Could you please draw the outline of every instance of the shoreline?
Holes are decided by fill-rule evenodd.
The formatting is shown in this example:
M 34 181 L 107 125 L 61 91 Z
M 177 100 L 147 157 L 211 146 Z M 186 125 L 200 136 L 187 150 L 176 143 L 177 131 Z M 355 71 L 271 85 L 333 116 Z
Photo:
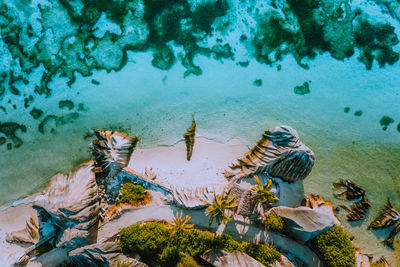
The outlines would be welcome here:
M 222 173 L 233 162 L 249 150 L 249 146 L 242 140 L 238 138 L 231 138 L 224 141 L 218 140 L 204 136 L 197 136 L 195 141 L 193 157 L 191 161 L 187 161 L 185 156 L 186 152 L 185 144 L 181 138 L 172 144 L 166 145 L 158 145 L 151 148 L 137 147 L 132 154 L 127 167 L 131 168 L 139 172 L 143 173 L 150 168 L 157 176 L 156 181 L 170 188 L 178 187 L 193 188 L 212 185 L 221 190 L 223 184 L 226 184 L 226 180 Z M 33 194 L 7 204 L 0 207 L 0 214 L 9 214 L 3 217 L 3 221 L 0 225 L 0 244 L 4 243 L 5 233 L 11 230 L 17 230 L 16 226 L 20 227 L 24 225 L 26 218 L 23 220 L 24 216 L 19 214 L 18 218 L 18 223 L 7 226 L 5 223 L 6 219 L 13 215 L 12 210 L 17 210 L 25 206 L 28 207 L 40 193 L 40 191 Z M 312 192 L 304 192 L 303 182 L 281 187 L 281 199 L 279 205 L 295 207 L 299 206 L 305 194 L 308 194 Z M 376 250 L 373 246 L 368 245 L 370 249 L 362 250 L 366 253 Z M 390 261 L 395 260 L 391 256 Z

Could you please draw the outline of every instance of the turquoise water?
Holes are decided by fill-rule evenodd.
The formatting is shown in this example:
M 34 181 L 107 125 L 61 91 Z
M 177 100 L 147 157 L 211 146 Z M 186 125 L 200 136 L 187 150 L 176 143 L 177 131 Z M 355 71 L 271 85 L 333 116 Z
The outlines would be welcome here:
M 249 146 L 254 145 L 266 129 L 281 124 L 287 124 L 297 129 L 303 142 L 315 152 L 316 158 L 315 168 L 304 182 L 305 192 L 319 194 L 337 204 L 344 204 L 332 197 L 332 182 L 344 177 L 351 179 L 365 188 L 373 207 L 362 224 L 347 224 L 343 210 L 339 215 L 349 233 L 355 236 L 354 243 L 367 253 L 385 254 L 394 262 L 399 249 L 398 237 L 393 252 L 379 243 L 382 238 L 365 229 L 389 197 L 395 207 L 400 208 L 400 129 L 400 69 L 397 60 L 389 64 L 394 55 L 386 55 L 387 62 L 380 67 L 378 63 L 383 52 L 392 49 L 394 54 L 399 50 L 396 41 L 375 39 L 363 47 L 353 40 L 354 54 L 338 59 L 348 40 L 341 36 L 341 45 L 334 42 L 328 20 L 311 22 L 323 26 L 325 40 L 331 48 L 303 36 L 307 32 L 293 1 L 249 2 L 230 2 L 225 13 L 208 8 L 213 28 L 211 36 L 207 34 L 207 12 L 200 13 L 202 19 L 188 30 L 195 32 L 197 48 L 193 48 L 189 35 L 173 35 L 175 41 L 170 41 L 163 34 L 142 37 L 155 30 L 145 23 L 144 7 L 158 9 L 147 1 L 126 1 L 134 5 L 137 14 L 124 17 L 124 22 L 103 15 L 86 23 L 93 24 L 91 37 L 77 35 L 78 27 L 86 24 L 68 19 L 65 7 L 55 1 L 32 1 L 29 12 L 23 1 L 2 2 L 2 16 L 18 16 L 22 24 L 28 20 L 37 36 L 41 29 L 51 28 L 53 33 L 44 34 L 43 46 L 36 45 L 45 55 L 24 58 L 16 47 L 13 51 L 8 31 L 2 21 L 1 60 L 2 71 L 7 78 L 2 83 L 5 89 L 0 95 L 0 103 L 7 111 L 0 110 L 0 123 L 15 122 L 27 128 L 14 131 L 23 144 L 10 135 L 0 131 L 0 138 L 7 140 L 0 147 L 0 203 L 4 204 L 22 197 L 43 187 L 54 173 L 67 171 L 89 157 L 87 146 L 90 140 L 84 139 L 85 131 L 94 128 L 106 128 L 119 129 L 138 136 L 142 147 L 170 144 L 181 138 L 194 114 L 197 122 L 197 133 L 224 141 L 233 137 L 241 138 Z M 293 21 L 285 14 L 289 26 L 302 26 L 303 35 L 281 36 L 275 31 L 261 30 L 260 17 L 271 12 L 281 12 L 283 3 L 289 3 L 297 19 Z M 394 34 L 398 34 L 399 22 L 388 14 L 387 10 L 375 4 L 353 1 L 349 8 L 362 10 L 361 17 L 373 25 L 389 24 L 394 27 Z M 287 47 L 291 47 L 283 57 L 266 62 L 260 53 L 286 51 Z M 25 54 L 33 49 L 26 38 L 18 37 Z M 61 42 L 67 48 L 53 51 L 58 35 L 68 37 Z M 51 71 L 50 62 L 56 70 L 47 84 L 40 81 Z M 218 3 L 224 1 L 197 1 L 189 7 L 193 10 L 205 3 Z M 230 44 L 231 51 L 222 50 L 210 49 L 217 44 Z M 124 56 L 120 46 L 127 43 L 135 47 Z M 365 55 L 372 49 L 374 59 L 370 70 Z M 260 48 L 255 40 L 264 34 L 267 38 L 262 41 L 270 45 Z M 303 56 L 299 51 L 304 48 L 317 52 L 315 56 Z M 334 1 L 323 1 L 322 7 L 327 14 L 331 4 L 340 5 Z M 51 7 L 49 12 L 37 13 L 39 4 Z M 136 34 L 129 40 L 117 39 L 129 31 Z M 38 119 L 33 119 L 32 108 L 44 111 Z M 189 14 L 182 21 L 196 21 L 196 14 Z M 73 69 L 76 79 L 69 88 L 68 81 Z M 336 19 L 344 25 L 347 18 L 339 14 Z M 355 19 L 348 22 L 356 29 L 360 23 Z M 109 31 L 117 41 L 105 40 Z M 23 70 L 28 61 L 32 63 L 31 71 Z M 308 42 L 301 44 L 292 41 L 302 38 Z M 164 21 L 160 27 L 169 26 L 171 21 Z M 372 33 L 363 28 L 368 36 L 379 30 L 374 29 Z M 192 52 L 193 58 L 181 59 Z M 11 72 L 16 82 L 10 83 Z M 42 15 L 42 23 L 34 19 Z M 248 39 L 240 41 L 244 32 Z M 72 51 L 82 53 L 72 57 Z M 35 66 L 34 60 L 39 60 L 39 65 Z M 78 6 L 79 1 L 70 1 Z M 85 46 L 79 47 L 83 39 Z M 155 63 L 154 58 L 163 59 Z M 171 60 L 171 53 L 177 57 Z M 61 77 L 62 70 L 67 77 Z

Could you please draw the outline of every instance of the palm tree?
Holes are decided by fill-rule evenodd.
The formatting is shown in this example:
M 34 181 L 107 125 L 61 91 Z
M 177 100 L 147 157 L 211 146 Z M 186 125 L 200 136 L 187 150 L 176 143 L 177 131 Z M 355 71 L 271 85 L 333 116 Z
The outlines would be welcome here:
M 227 216 L 226 212 L 235 208 L 239 205 L 238 204 L 233 202 L 236 196 L 234 195 L 225 200 L 223 199 L 225 192 L 225 186 L 222 191 L 221 195 L 217 196 L 214 190 L 214 201 L 212 202 L 204 201 L 206 204 L 211 205 L 206 209 L 207 215 L 210 215 L 209 224 L 210 226 L 213 222 L 215 218 L 216 221 L 220 226 L 217 231 L 217 235 L 222 234 L 223 231 L 228 221 L 231 221 L 232 219 L 228 214 Z
M 263 185 L 258 176 L 256 175 L 255 174 L 254 178 L 257 185 L 251 189 L 256 191 L 256 193 L 253 198 L 255 201 L 261 203 L 262 205 L 271 203 L 275 203 L 279 201 L 279 200 L 275 194 L 270 192 L 270 188 L 272 185 L 272 180 L 268 179 L 267 185 Z
M 180 233 L 182 232 L 193 228 L 193 224 L 187 224 L 188 222 L 191 218 L 189 215 L 186 215 L 183 219 L 183 213 L 179 214 L 177 211 L 172 223 L 167 227 L 172 230 L 170 237 L 174 236 L 176 233 Z

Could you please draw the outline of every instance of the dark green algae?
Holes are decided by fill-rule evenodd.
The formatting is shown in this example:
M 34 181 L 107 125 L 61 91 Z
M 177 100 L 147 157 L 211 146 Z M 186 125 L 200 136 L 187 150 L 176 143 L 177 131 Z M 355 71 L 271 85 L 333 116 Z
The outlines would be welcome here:
M 212 57 L 217 60 L 226 59 L 235 60 L 235 54 L 229 43 L 224 43 L 223 38 L 217 38 L 217 44 L 210 47 L 200 45 L 201 41 L 218 33 L 224 34 L 230 22 L 216 23 L 217 19 L 226 16 L 229 9 L 228 1 L 220 0 L 203 3 L 192 8 L 187 0 L 144 0 L 144 12 L 142 17 L 131 0 L 75 0 L 76 4 L 66 0 L 57 0 L 50 6 L 40 6 L 41 22 L 44 32 L 54 26 L 54 16 L 66 14 L 65 20 L 69 27 L 62 27 L 51 42 L 53 50 L 47 50 L 49 43 L 45 35 L 39 35 L 29 23 L 14 17 L 15 12 L 9 12 L 9 7 L 3 3 L 0 4 L 0 32 L 2 39 L 7 45 L 12 56 L 21 62 L 21 73 L 5 70 L 0 71 L 0 98 L 8 90 L 13 96 L 17 97 L 24 93 L 14 83 L 18 81 L 29 84 L 27 77 L 41 63 L 45 69 L 39 83 L 35 88 L 35 95 L 51 96 L 51 90 L 48 85 L 56 75 L 67 78 L 69 87 L 75 80 L 75 73 L 79 73 L 84 77 L 92 75 L 92 70 L 120 71 L 127 62 L 127 51 L 153 51 L 153 66 L 162 70 L 169 70 L 179 60 L 186 69 L 184 77 L 203 74 L 200 66 L 195 65 L 194 60 L 197 55 Z M 372 23 L 358 10 L 352 11 L 335 6 L 333 10 L 328 10 L 323 1 L 315 0 L 289 0 L 284 8 L 279 7 L 272 2 L 269 11 L 262 13 L 257 9 L 249 8 L 247 12 L 257 20 L 257 27 L 253 33 L 241 35 L 238 41 L 244 45 L 250 45 L 256 61 L 270 65 L 281 62 L 286 54 L 292 54 L 299 65 L 305 68 L 310 67 L 301 61 L 305 58 L 312 59 L 321 53 L 328 52 L 336 59 L 342 60 L 354 55 L 354 46 L 360 50 L 359 61 L 364 63 L 367 69 L 371 69 L 374 61 L 381 67 L 393 64 L 399 60 L 399 54 L 392 49 L 399 42 L 393 27 L 388 23 Z M 94 35 L 93 29 L 102 13 L 123 30 L 130 26 L 137 27 L 143 25 L 148 31 L 140 42 L 108 31 L 101 38 Z M 353 23 L 346 47 L 340 47 L 327 37 L 328 21 L 340 30 L 347 23 Z M 293 15 L 298 22 L 299 31 L 291 30 L 286 19 Z M 16 1 L 22 13 L 30 14 L 30 8 L 21 1 Z M 24 108 L 28 108 L 34 101 L 33 95 L 24 96 Z M 26 49 L 22 40 L 38 39 L 33 47 Z M 35 109 L 30 109 L 33 119 L 39 118 L 45 111 L 39 112 Z M 172 45 L 184 48 L 182 54 L 175 55 Z M 307 86 L 303 85 L 297 92 L 307 93 Z M 246 67 L 249 61 L 239 61 L 238 66 Z M 71 36 L 75 37 L 75 42 L 67 42 Z M 61 106 L 71 109 L 70 102 Z M 106 47 L 110 52 L 102 51 L 100 47 Z M 327 15 L 323 15 L 320 9 L 325 9 Z M 10 108 L 19 108 L 13 102 Z M 99 85 L 98 81 L 92 80 L 92 84 Z M 1 106 L 2 111 L 6 112 L 6 106 Z M 350 11 L 350 18 L 344 16 Z M 279 16 L 280 12 L 284 13 L 285 17 Z

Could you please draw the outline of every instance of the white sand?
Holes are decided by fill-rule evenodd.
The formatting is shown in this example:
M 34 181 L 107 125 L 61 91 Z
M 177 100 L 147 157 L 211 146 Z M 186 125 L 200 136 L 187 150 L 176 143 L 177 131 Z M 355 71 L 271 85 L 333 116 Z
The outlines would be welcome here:
M 224 143 L 208 139 L 204 137 L 196 137 L 192 157 L 188 162 L 186 158 L 186 147 L 184 142 L 180 141 L 176 144 L 172 146 L 158 146 L 154 148 L 146 149 L 136 149 L 132 155 L 128 167 L 136 171 L 144 173 L 146 168 L 148 169 L 152 168 L 153 172 L 157 175 L 156 181 L 166 185 L 177 186 L 192 188 L 209 185 L 219 185 L 228 183 L 222 173 L 226 169 L 228 169 L 230 164 L 236 161 L 236 159 L 248 151 L 248 147 L 244 143 L 237 139 L 232 139 Z

